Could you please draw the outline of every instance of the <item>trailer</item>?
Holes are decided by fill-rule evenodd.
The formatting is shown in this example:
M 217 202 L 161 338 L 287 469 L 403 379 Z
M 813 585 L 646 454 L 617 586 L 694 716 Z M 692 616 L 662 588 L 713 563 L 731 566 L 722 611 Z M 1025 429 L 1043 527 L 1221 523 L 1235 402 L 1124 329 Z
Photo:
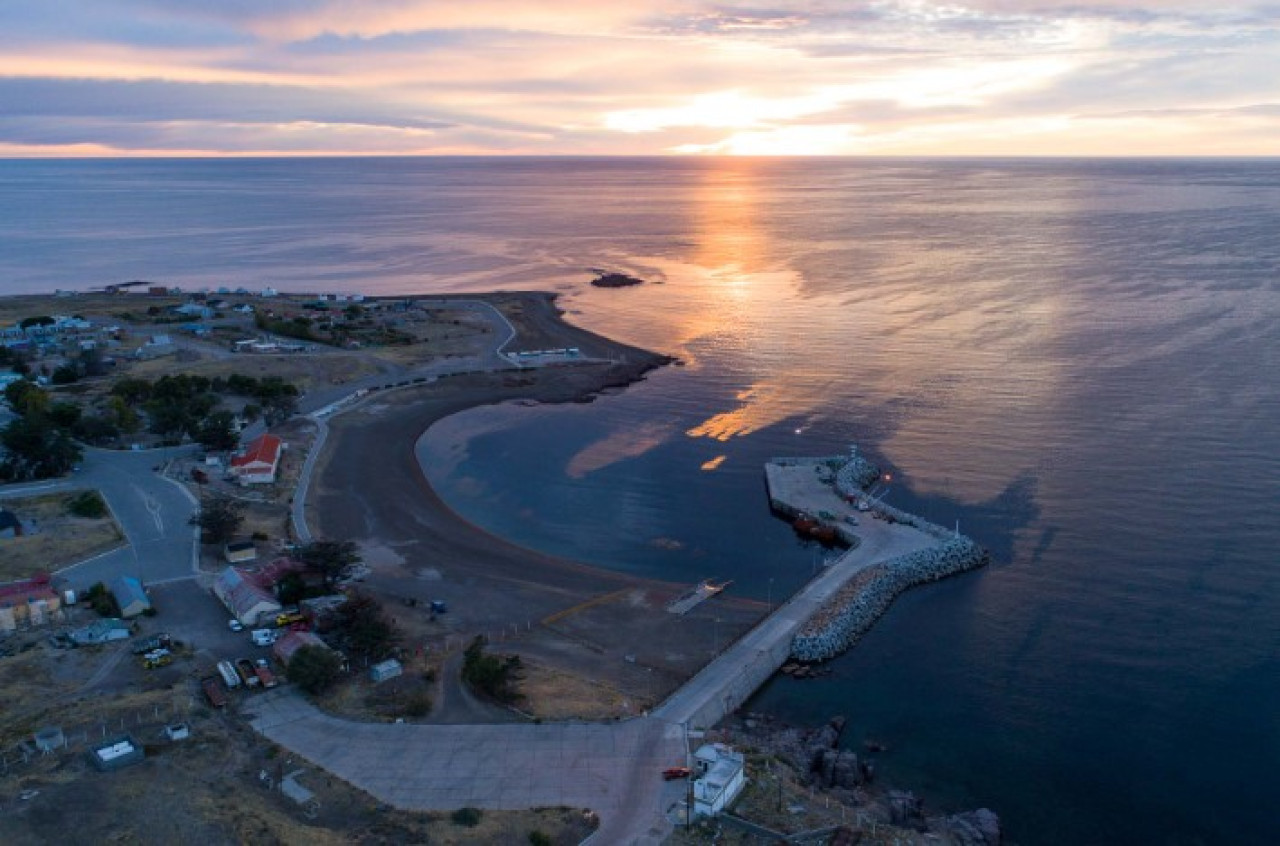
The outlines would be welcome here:
M 217 667 L 218 672 L 226 686 L 229 690 L 237 688 L 241 685 L 241 680 L 231 662 L 225 660 L 218 662 Z
M 226 694 L 217 676 L 211 676 L 203 679 L 201 683 L 204 694 L 211 706 L 218 708 L 222 708 L 226 706 L 227 702 Z

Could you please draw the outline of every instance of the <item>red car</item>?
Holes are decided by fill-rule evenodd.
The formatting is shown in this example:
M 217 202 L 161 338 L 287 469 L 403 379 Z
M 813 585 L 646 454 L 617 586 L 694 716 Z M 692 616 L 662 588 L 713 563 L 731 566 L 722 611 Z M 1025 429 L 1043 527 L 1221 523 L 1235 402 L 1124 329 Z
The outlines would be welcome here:
M 679 767 L 673 767 L 663 770 L 663 776 L 664 780 L 674 780 L 687 778 L 691 773 L 690 768 L 681 766 Z

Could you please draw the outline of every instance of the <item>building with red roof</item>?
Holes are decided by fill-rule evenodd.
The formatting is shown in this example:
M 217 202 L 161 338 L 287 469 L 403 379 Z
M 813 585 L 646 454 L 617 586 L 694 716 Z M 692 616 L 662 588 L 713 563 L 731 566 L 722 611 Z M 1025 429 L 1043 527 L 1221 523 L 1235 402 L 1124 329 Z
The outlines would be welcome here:
M 231 475 L 237 478 L 242 485 L 271 483 L 275 482 L 280 460 L 284 447 L 282 439 L 275 435 L 265 433 L 252 441 L 237 455 L 231 459 L 229 471 Z

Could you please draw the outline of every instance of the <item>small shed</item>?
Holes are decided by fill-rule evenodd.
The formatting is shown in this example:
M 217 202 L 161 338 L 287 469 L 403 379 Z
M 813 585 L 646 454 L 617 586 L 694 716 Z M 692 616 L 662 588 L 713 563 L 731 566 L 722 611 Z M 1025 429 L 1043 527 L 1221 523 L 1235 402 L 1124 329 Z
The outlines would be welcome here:
M 145 753 L 141 745 L 136 742 L 132 737 L 126 734 L 109 739 L 92 747 L 89 752 L 90 759 L 96 768 L 102 771 L 116 770 L 142 761 L 145 757 Z
M 390 659 L 374 665 L 370 668 L 370 678 L 375 683 L 379 683 L 402 675 L 403 670 L 400 662 L 394 659 Z
M 140 615 L 151 609 L 152 605 L 139 579 L 129 576 L 121 576 L 112 581 L 111 591 L 120 608 L 122 618 L 129 619 Z
M 257 555 L 256 550 L 256 544 L 251 540 L 246 541 L 237 541 L 226 544 L 224 548 L 224 553 L 226 560 L 230 563 L 240 563 L 256 560 Z

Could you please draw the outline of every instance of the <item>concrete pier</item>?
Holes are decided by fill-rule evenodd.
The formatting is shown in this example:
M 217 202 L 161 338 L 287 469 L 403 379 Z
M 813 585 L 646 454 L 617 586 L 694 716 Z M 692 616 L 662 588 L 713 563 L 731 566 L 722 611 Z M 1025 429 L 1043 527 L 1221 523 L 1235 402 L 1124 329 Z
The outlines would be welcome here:
M 834 528 L 851 546 L 800 591 L 722 653 L 653 712 L 655 717 L 696 729 L 709 728 L 740 706 L 788 660 L 816 661 L 829 659 L 853 644 L 904 589 L 985 564 L 985 553 L 972 541 L 900 510 L 873 503 L 869 511 L 859 511 L 856 503 L 866 500 L 859 486 L 877 478 L 878 471 L 855 454 L 847 457 L 774 459 L 765 466 L 771 508 L 788 517 L 803 514 Z

